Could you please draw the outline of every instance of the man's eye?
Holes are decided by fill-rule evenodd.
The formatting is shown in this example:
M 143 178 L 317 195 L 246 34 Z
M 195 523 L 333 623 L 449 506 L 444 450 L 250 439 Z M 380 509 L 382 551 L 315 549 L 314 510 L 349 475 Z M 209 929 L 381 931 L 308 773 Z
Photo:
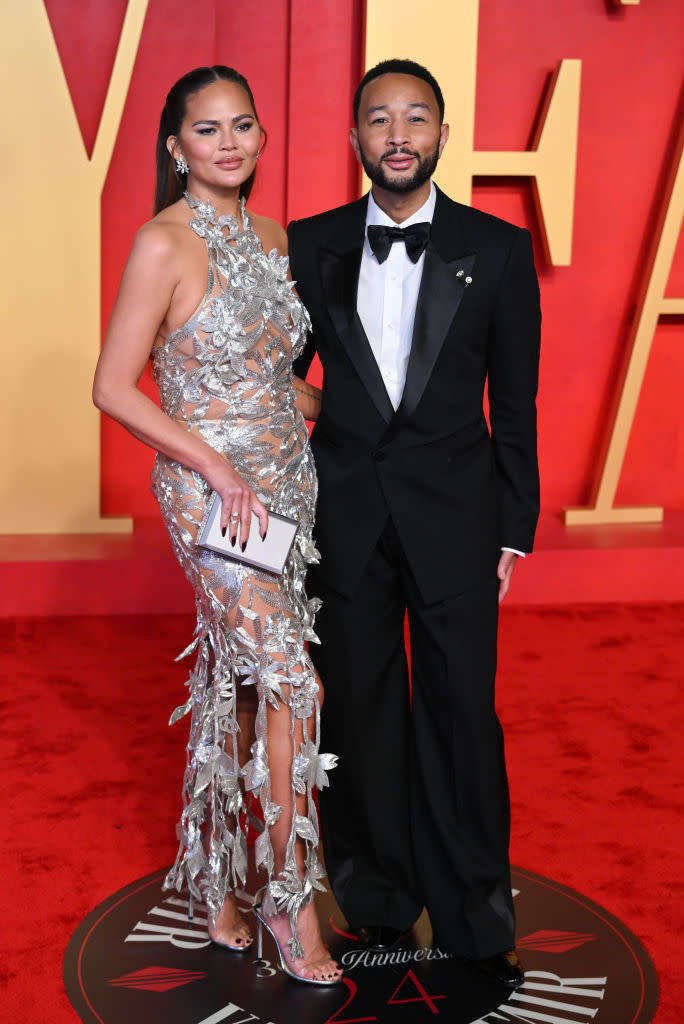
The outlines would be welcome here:
M 372 125 L 377 125 L 386 123 L 387 119 L 382 117 L 376 117 L 378 118 L 374 118 L 371 122 Z

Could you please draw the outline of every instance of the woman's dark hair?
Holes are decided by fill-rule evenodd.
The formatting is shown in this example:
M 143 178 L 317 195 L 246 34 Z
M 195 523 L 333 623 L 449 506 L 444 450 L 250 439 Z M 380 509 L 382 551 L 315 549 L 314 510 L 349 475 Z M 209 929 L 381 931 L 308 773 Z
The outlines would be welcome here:
M 380 76 L 388 73 L 405 74 L 421 79 L 429 85 L 434 93 L 438 108 L 441 123 L 443 122 L 445 106 L 442 92 L 435 78 L 427 68 L 409 59 L 388 59 L 379 63 L 367 71 L 356 89 L 353 101 L 353 112 L 355 124 L 358 128 L 358 118 L 362 91 L 367 84 Z
M 176 170 L 175 161 L 167 151 L 167 138 L 179 135 L 189 97 L 203 88 L 218 80 L 233 82 L 243 88 L 249 98 L 255 117 L 259 120 L 250 86 L 244 76 L 234 69 L 223 65 L 215 65 L 196 68 L 183 76 L 173 85 L 168 94 L 161 115 L 156 147 L 156 182 L 154 208 L 155 215 L 181 198 L 186 188 L 187 175 Z M 240 187 L 240 195 L 246 199 L 250 194 L 255 178 L 255 169 Z M 264 136 L 264 145 L 266 140 L 266 132 L 262 129 Z

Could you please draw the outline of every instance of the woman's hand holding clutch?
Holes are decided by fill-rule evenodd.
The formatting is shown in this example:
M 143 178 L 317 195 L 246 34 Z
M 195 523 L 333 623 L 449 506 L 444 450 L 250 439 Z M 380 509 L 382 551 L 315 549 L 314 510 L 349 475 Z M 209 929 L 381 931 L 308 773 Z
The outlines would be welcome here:
M 222 504 L 220 525 L 223 535 L 228 529 L 231 542 L 237 538 L 243 550 L 246 546 L 250 531 L 251 513 L 254 512 L 259 521 L 261 537 L 265 536 L 268 526 L 268 511 L 254 491 L 223 456 L 216 452 L 217 460 L 205 477 L 211 488 L 219 494 Z

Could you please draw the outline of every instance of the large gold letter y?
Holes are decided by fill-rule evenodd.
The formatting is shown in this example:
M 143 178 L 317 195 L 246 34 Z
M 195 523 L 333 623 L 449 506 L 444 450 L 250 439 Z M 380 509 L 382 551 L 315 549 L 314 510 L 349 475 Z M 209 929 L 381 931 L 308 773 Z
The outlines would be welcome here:
M 129 1 L 92 157 L 88 160 L 43 0 L 23 0 L 19 4 L 0 3 L 0 94 L 3 106 L 3 136 L 9 147 L 0 161 L 5 227 L 1 264 L 5 384 L 0 409 L 0 435 L 4 449 L 0 471 L 0 533 L 63 533 L 129 530 L 130 520 L 103 520 L 100 514 L 100 449 L 99 417 L 90 400 L 92 375 L 100 344 L 100 200 L 138 47 L 148 0 Z

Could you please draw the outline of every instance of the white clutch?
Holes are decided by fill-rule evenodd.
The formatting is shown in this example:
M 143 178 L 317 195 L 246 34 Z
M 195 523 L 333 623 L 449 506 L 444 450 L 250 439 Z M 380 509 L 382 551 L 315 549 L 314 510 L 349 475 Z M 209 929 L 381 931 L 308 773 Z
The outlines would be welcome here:
M 214 492 L 198 540 L 200 546 L 221 554 L 233 560 L 253 566 L 278 575 L 282 574 L 284 566 L 293 544 L 299 525 L 297 521 L 269 511 L 267 532 L 263 541 L 260 535 L 260 522 L 253 511 L 248 542 L 243 552 L 238 539 L 233 546 L 231 545 L 229 531 L 223 537 L 220 526 L 222 502 L 218 493 Z

